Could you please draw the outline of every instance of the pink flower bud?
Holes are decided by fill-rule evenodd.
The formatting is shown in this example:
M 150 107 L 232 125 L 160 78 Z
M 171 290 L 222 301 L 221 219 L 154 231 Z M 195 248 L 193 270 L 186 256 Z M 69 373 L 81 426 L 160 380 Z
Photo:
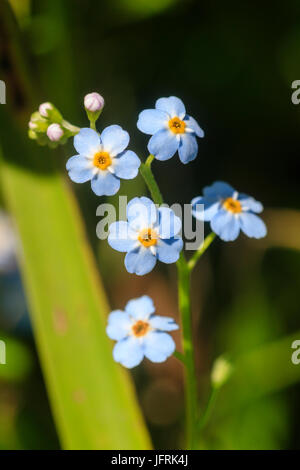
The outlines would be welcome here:
M 59 124 L 53 123 L 47 129 L 47 135 L 48 137 L 51 141 L 56 142 L 63 136 L 63 130 L 60 126 Z
M 28 124 L 29 128 L 33 130 L 37 128 L 37 124 L 31 121 L 30 120 Z
M 51 103 L 47 102 L 43 103 L 39 106 L 39 111 L 40 115 L 46 118 L 48 117 L 48 110 L 51 110 L 53 107 Z
M 105 104 L 104 99 L 101 95 L 96 92 L 92 92 L 92 93 L 87 94 L 84 99 L 84 105 L 87 110 L 93 112 L 101 111 Z

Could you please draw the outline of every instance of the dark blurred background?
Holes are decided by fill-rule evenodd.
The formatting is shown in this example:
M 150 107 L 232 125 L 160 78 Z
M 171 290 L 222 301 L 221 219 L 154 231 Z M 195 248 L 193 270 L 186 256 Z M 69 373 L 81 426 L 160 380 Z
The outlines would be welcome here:
M 193 163 L 183 166 L 177 156 L 166 162 L 154 162 L 153 169 L 167 203 L 187 203 L 202 191 L 202 187 L 220 178 L 263 202 L 269 234 L 265 240 L 253 241 L 241 236 L 235 244 L 216 241 L 197 267 L 193 281 L 194 326 L 200 394 L 203 404 L 207 400 L 209 370 L 215 357 L 226 351 L 234 359 L 255 357 L 253 374 L 273 374 L 272 385 L 249 391 L 248 375 L 242 364 L 237 385 L 221 392 L 210 422 L 203 435 L 203 448 L 237 449 L 300 448 L 299 420 L 300 364 L 287 376 L 288 362 L 277 362 L 268 357 L 269 345 L 289 362 L 292 339 L 300 339 L 299 291 L 300 287 L 300 201 L 298 161 L 300 152 L 300 107 L 291 103 L 292 82 L 300 78 L 300 4 L 297 0 L 264 2 L 230 0 L 226 2 L 190 0 L 51 0 L 11 0 L 22 44 L 22 57 L 33 77 L 28 84 L 24 78 L 16 75 L 7 34 L 0 17 L 1 79 L 7 83 L 7 100 L 26 123 L 40 102 L 51 101 L 61 110 L 65 118 L 79 126 L 88 125 L 82 104 L 85 93 L 97 91 L 105 97 L 106 106 L 98 124 L 100 129 L 112 123 L 121 124 L 131 135 L 130 148 L 145 160 L 147 137 L 136 129 L 138 112 L 146 108 L 153 108 L 157 97 L 174 95 L 180 97 L 205 131 L 205 138 L 199 142 L 199 155 Z M 35 349 L 19 273 L 15 263 L 0 267 L 0 336 L 14 345 L 15 363 L 0 369 L 0 448 L 59 448 Z M 124 267 L 122 256 L 96 237 L 96 208 L 103 200 L 95 196 L 88 185 L 74 185 L 112 308 L 121 308 L 129 298 L 146 293 L 153 297 L 159 313 L 177 317 L 175 268 L 161 265 L 149 275 L 139 278 L 128 274 Z M 180 438 L 183 401 L 181 368 L 174 358 L 161 365 L 147 363 L 133 372 L 142 405 L 156 448 L 168 448 Z M 141 195 L 145 188 L 140 176 L 135 181 L 122 182 L 120 195 Z M 63 150 L 53 150 L 53 158 L 63 172 L 66 158 L 74 154 L 71 141 Z M 26 99 L 25 87 L 34 88 L 35 108 Z

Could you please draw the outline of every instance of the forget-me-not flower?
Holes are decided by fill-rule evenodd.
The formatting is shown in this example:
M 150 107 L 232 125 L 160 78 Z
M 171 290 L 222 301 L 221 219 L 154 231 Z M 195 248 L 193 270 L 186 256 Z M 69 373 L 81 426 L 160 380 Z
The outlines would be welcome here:
M 152 154 L 159 160 L 168 160 L 178 151 L 181 162 L 185 164 L 195 159 L 198 151 L 198 146 L 196 137 L 204 137 L 204 133 L 196 121 L 191 116 L 187 115 L 183 102 L 177 97 L 172 96 L 167 98 L 161 98 L 156 101 L 155 109 L 147 109 L 141 112 L 138 119 L 137 126 L 139 130 L 146 134 L 152 135 L 148 143 L 148 151 Z
M 268 233 L 264 222 L 255 214 L 262 212 L 263 208 L 262 204 L 246 194 L 239 193 L 231 186 L 224 182 L 218 181 L 209 186 L 204 188 L 203 195 L 195 198 L 191 202 L 193 215 L 199 220 L 210 221 L 211 228 L 223 241 L 232 241 L 237 238 L 241 230 L 249 237 L 258 238 L 262 238 Z M 202 204 L 204 210 L 196 206 Z
M 173 319 L 169 317 L 154 315 L 155 309 L 152 299 L 146 295 L 139 298 L 130 300 L 125 307 L 125 311 L 117 310 L 111 312 L 108 318 L 108 325 L 106 329 L 107 335 L 112 339 L 117 341 L 113 351 L 114 360 L 119 363 L 128 368 L 132 368 L 140 364 L 144 357 L 156 363 L 164 362 L 175 350 L 175 344 L 173 339 L 166 331 L 173 331 L 179 328 Z
M 161 207 L 157 209 L 154 203 L 149 199 L 145 197 L 131 199 L 127 206 L 127 221 L 120 221 L 112 223 L 109 228 L 109 233 L 108 242 L 113 249 L 122 252 L 127 252 L 125 259 L 125 266 L 128 272 L 143 275 L 149 273 L 155 266 L 157 259 L 164 263 L 173 263 L 177 261 L 183 246 L 182 238 L 178 235 L 181 229 L 181 221 L 172 210 L 166 207 Z
M 71 180 L 78 183 L 83 183 L 90 180 L 92 189 L 95 194 L 99 196 L 105 195 L 109 196 L 117 193 L 120 187 L 120 179 L 132 179 L 137 176 L 139 167 L 141 162 L 137 155 L 133 151 L 125 150 L 129 142 L 129 134 L 118 125 L 112 125 L 105 128 L 100 135 L 94 130 L 89 128 L 82 128 L 78 134 L 74 137 L 74 146 L 79 155 L 75 155 L 68 160 L 66 167 L 69 173 Z

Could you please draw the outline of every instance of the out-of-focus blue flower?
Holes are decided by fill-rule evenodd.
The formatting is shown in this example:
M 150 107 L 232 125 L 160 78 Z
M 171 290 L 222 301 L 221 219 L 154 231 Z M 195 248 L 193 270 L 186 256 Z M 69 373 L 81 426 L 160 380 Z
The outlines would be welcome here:
M 204 133 L 196 121 L 191 116 L 187 115 L 183 102 L 177 97 L 172 96 L 167 98 L 161 98 L 156 101 L 155 109 L 147 109 L 141 112 L 138 119 L 137 126 L 139 130 L 146 134 L 152 135 L 148 143 L 148 151 L 152 154 L 159 160 L 168 160 L 178 151 L 181 162 L 185 164 L 195 159 L 198 151 L 198 146 L 196 137 L 204 137 Z
M 137 155 L 133 152 L 129 150 L 125 150 L 129 142 L 129 134 L 117 125 L 111 125 L 103 130 L 100 137 L 96 131 L 89 128 L 82 128 L 78 134 L 74 137 L 74 146 L 78 154 L 69 159 L 66 166 L 71 180 L 77 183 L 83 183 L 91 180 L 91 186 L 94 193 L 99 196 L 105 195 L 109 196 L 117 193 L 120 187 L 120 179 L 132 179 L 137 176 L 139 167 L 141 162 Z
M 108 242 L 113 249 L 122 252 L 127 252 L 125 259 L 125 266 L 128 272 L 143 275 L 149 273 L 155 266 L 157 259 L 162 262 L 169 264 L 177 261 L 183 246 L 182 238 L 178 234 L 181 229 L 181 222 L 180 218 L 176 216 L 172 210 L 166 207 L 161 207 L 157 209 L 154 203 L 149 199 L 145 197 L 131 199 L 127 206 L 127 217 L 128 221 L 120 221 L 112 223 L 109 228 L 109 232 Z
M 164 362 L 175 350 L 175 344 L 171 336 L 164 332 L 176 330 L 179 328 L 173 319 L 169 317 L 154 315 L 155 309 L 152 299 L 146 295 L 139 298 L 130 300 L 125 307 L 125 311 L 117 310 L 111 312 L 108 318 L 108 325 L 106 329 L 107 335 L 112 339 L 117 341 L 113 351 L 113 356 L 115 361 L 120 363 L 127 368 L 132 368 L 140 364 L 144 357 L 156 363 Z
M 231 186 L 224 182 L 218 181 L 209 186 L 204 188 L 203 195 L 195 198 L 191 202 L 193 215 L 199 220 L 210 221 L 211 228 L 223 241 L 232 241 L 237 238 L 241 229 L 248 237 L 259 238 L 266 236 L 267 232 L 265 224 L 260 217 L 254 214 L 262 212 L 263 208 L 262 204 L 246 194 L 239 193 Z M 203 211 L 201 207 L 196 207 L 203 204 Z

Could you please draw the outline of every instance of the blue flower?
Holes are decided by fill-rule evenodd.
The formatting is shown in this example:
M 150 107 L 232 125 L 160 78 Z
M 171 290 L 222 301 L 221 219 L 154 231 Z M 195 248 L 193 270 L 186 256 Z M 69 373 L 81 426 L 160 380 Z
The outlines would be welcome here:
M 159 363 L 164 361 L 175 352 L 175 344 L 171 336 L 164 332 L 176 330 L 179 328 L 173 319 L 169 317 L 154 315 L 155 309 L 152 299 L 146 295 L 139 298 L 130 300 L 125 307 L 125 311 L 117 310 L 111 312 L 108 318 L 108 325 L 106 329 L 107 335 L 112 339 L 117 341 L 113 351 L 114 360 L 119 363 L 128 368 L 132 368 L 140 364 L 144 356 L 153 362 Z
M 166 207 L 161 207 L 157 209 L 154 203 L 149 199 L 145 197 L 131 199 L 127 206 L 127 217 L 128 221 L 120 221 L 112 223 L 109 228 L 109 232 L 108 242 L 113 249 L 122 252 L 127 252 L 125 259 L 125 266 L 128 272 L 143 275 L 149 273 L 155 266 L 157 259 L 162 262 L 167 264 L 176 262 L 182 249 L 183 245 L 182 239 L 178 234 L 181 229 L 181 222 L 180 218 L 176 216 L 172 210 Z
M 232 241 L 237 238 L 241 229 L 248 237 L 259 238 L 266 236 L 267 230 L 263 221 L 254 213 L 260 213 L 263 209 L 262 204 L 246 194 L 236 192 L 233 187 L 224 182 L 218 181 L 203 189 L 203 197 L 199 196 L 192 200 L 192 214 L 199 220 L 210 221 L 211 228 L 223 241 Z M 203 211 L 196 205 L 203 204 Z
M 137 126 L 139 130 L 146 134 L 152 135 L 148 143 L 148 151 L 152 154 L 159 160 L 168 160 L 178 151 L 181 162 L 185 164 L 195 159 L 198 151 L 198 146 L 196 136 L 200 137 L 204 137 L 204 133 L 196 121 L 191 116 L 187 115 L 183 102 L 177 97 L 172 96 L 167 98 L 161 98 L 156 101 L 155 109 L 147 109 L 141 112 L 138 119 Z
M 133 152 L 129 150 L 125 150 L 129 142 L 129 134 L 117 125 L 111 125 L 103 130 L 100 137 L 96 131 L 89 128 L 82 128 L 78 134 L 74 137 L 74 146 L 79 155 L 75 155 L 69 159 L 66 165 L 71 180 L 77 183 L 83 183 L 90 180 L 92 189 L 95 194 L 99 196 L 105 195 L 109 196 L 117 193 L 120 187 L 120 179 L 132 179 L 137 176 L 139 167 L 141 162 L 137 155 Z

